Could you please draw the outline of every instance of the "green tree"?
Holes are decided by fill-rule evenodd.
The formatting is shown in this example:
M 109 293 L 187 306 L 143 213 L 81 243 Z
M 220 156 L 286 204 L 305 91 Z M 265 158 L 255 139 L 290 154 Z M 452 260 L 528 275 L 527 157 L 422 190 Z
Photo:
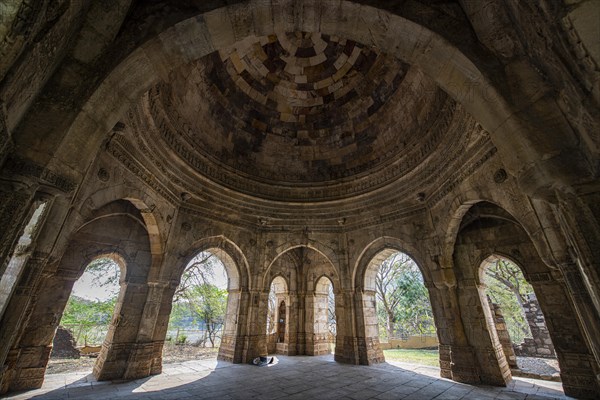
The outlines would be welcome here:
M 408 255 L 398 252 L 386 259 L 379 268 L 375 283 L 377 296 L 378 316 L 381 325 L 385 327 L 385 333 L 389 339 L 396 335 L 396 330 L 399 328 L 403 334 L 429 333 L 433 328 L 433 319 L 427 290 L 424 285 L 421 273 L 416 264 Z
M 522 272 L 518 266 L 506 259 L 498 258 L 485 267 L 484 272 L 484 282 L 487 287 L 487 294 L 493 302 L 501 306 L 502 312 L 510 332 L 513 343 L 521 343 L 525 337 L 531 337 L 531 332 L 523 311 L 523 306 L 527 299 L 527 295 L 533 293 L 533 287 L 526 281 Z
M 218 288 L 217 286 L 210 284 L 202 284 L 188 288 L 184 295 L 192 316 L 196 323 L 200 322 L 204 327 L 206 335 L 204 339 L 210 341 L 211 347 L 214 347 L 217 336 L 223 326 L 225 317 L 227 302 L 227 290 Z
M 103 330 L 98 326 L 106 326 L 110 323 L 116 302 L 116 296 L 104 301 L 94 300 L 89 300 L 73 295 L 69 298 L 61 319 L 61 325 L 70 325 L 76 327 L 76 334 L 78 341 L 82 341 L 86 344 L 91 343 L 99 344 L 103 339 Z
M 424 285 L 420 271 L 412 269 L 401 276 L 399 285 L 403 287 L 404 293 L 396 310 L 397 326 L 401 333 L 407 335 L 421 334 L 419 335 L 435 333 L 435 329 L 432 311 L 427 289 Z
M 200 252 L 186 268 L 182 276 L 180 284 L 175 292 L 174 301 L 170 322 L 171 327 L 185 328 L 192 326 L 204 329 L 204 336 L 200 341 L 204 346 L 208 340 L 213 348 L 224 323 L 227 301 L 227 291 L 213 284 L 217 270 L 224 268 L 219 259 L 210 252 Z

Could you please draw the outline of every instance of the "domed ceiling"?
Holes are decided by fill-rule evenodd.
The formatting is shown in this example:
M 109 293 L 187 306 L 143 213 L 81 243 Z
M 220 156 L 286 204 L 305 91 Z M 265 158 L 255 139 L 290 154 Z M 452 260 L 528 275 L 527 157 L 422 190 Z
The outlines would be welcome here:
M 162 142 L 182 162 L 204 177 L 232 189 L 261 198 L 290 201 L 323 200 L 348 197 L 382 187 L 414 171 L 437 149 L 457 145 L 449 132 L 458 106 L 422 72 L 373 48 L 342 38 L 314 33 L 297 32 L 259 37 L 249 37 L 224 50 L 216 51 L 200 60 L 182 67 L 171 73 L 169 80 L 156 86 L 145 98 L 145 121 L 137 130 L 147 132 L 146 139 L 153 147 Z

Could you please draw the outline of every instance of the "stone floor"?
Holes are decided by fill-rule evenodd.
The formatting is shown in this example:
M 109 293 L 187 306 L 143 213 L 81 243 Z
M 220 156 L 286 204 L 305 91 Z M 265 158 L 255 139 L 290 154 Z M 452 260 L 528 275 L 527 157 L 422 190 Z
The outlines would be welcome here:
M 370 399 L 434 399 L 439 400 L 462 399 L 569 399 L 563 393 L 560 383 L 522 378 L 516 378 L 505 388 L 466 385 L 439 378 L 439 368 L 393 362 L 372 366 L 353 366 L 333 362 L 332 356 L 312 357 L 303 356 L 293 357 L 278 356 L 278 363 L 267 367 L 233 364 L 209 360 L 184 362 L 176 364 L 165 365 L 163 374 L 128 382 L 98 382 L 84 373 L 76 373 L 49 375 L 41 389 L 10 395 L 8 399 L 119 399 L 123 398 L 150 399 L 258 399 Z

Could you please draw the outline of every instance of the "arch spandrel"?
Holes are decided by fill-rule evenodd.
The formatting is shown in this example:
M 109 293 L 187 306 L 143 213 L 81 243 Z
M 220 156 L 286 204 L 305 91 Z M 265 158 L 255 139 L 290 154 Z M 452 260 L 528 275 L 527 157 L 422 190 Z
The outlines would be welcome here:
M 564 238 L 557 236 L 556 232 L 546 232 L 550 228 L 543 225 L 542 218 L 530 201 L 523 198 L 526 204 L 514 205 L 512 201 L 501 197 L 501 193 L 491 194 L 494 198 L 484 198 L 472 192 L 466 199 L 463 194 L 462 199 L 452 202 L 445 214 L 452 216 L 448 219 L 445 228 L 442 255 L 444 261 L 452 260 L 452 256 L 457 237 L 464 217 L 472 207 L 484 202 L 492 204 L 501 211 L 509 214 L 514 219 L 514 223 L 524 230 L 535 247 L 544 263 L 551 268 L 555 268 L 565 258 L 567 250 Z
M 339 277 L 340 273 L 340 265 L 338 262 L 338 256 L 333 249 L 327 247 L 316 241 L 311 241 L 311 244 L 304 244 L 300 243 L 296 244 L 286 243 L 281 245 L 274 249 L 271 254 L 276 254 L 268 258 L 265 262 L 265 271 L 268 272 L 277 260 L 283 255 L 295 249 L 304 248 L 314 251 L 324 258 L 334 269 L 335 272 Z

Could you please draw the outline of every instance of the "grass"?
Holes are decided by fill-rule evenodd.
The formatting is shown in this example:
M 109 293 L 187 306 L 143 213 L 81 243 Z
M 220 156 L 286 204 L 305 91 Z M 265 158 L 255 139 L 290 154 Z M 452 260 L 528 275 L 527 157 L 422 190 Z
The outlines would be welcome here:
M 431 366 L 439 367 L 439 354 L 438 350 L 408 349 L 389 349 L 383 351 L 386 361 L 396 361 Z

